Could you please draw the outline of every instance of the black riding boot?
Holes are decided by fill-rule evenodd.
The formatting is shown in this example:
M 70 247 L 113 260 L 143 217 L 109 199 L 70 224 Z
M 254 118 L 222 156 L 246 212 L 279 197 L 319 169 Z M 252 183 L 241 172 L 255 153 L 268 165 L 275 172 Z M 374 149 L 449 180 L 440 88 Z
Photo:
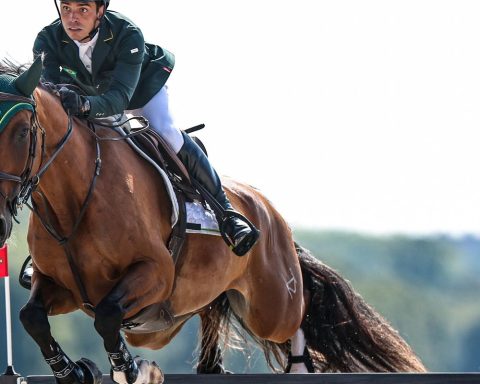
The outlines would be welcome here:
M 235 211 L 222 188 L 221 182 L 219 177 L 206 156 L 199 146 L 185 133 L 183 133 L 184 140 L 184 144 L 180 150 L 178 156 L 185 166 L 190 176 L 206 190 L 221 206 L 224 212 L 220 212 L 213 207 L 220 229 L 227 238 L 226 241 L 236 255 L 242 256 L 250 250 L 256 242 L 259 236 L 259 232 L 253 225 L 251 226 L 242 220 L 240 215 Z

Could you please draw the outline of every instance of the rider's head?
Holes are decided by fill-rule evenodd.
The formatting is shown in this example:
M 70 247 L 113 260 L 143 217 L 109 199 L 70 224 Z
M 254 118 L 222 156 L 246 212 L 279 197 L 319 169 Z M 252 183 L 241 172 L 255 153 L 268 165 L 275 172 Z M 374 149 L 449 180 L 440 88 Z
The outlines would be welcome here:
M 83 42 L 89 41 L 96 33 L 100 24 L 100 22 L 109 4 L 109 0 L 60 0 L 60 5 L 58 6 L 56 0 L 55 1 L 64 30 L 71 39 Z

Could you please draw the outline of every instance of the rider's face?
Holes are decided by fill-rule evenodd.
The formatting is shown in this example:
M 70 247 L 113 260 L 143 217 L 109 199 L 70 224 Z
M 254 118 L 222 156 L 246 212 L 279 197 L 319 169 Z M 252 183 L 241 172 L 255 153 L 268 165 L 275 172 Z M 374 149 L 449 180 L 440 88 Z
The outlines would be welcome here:
M 67 34 L 72 40 L 82 41 L 88 41 L 85 39 L 93 29 L 97 26 L 104 11 L 104 6 L 99 6 L 98 12 L 96 2 L 84 2 L 62 1 L 60 3 L 60 11 L 62 24 Z

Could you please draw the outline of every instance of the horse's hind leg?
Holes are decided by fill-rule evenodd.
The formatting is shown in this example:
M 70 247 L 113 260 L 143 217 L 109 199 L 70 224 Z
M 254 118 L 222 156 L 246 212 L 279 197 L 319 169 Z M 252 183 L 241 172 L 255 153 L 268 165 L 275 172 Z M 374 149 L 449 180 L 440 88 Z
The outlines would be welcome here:
M 294 335 L 290 340 L 290 351 L 287 360 L 287 366 L 284 373 L 314 373 L 315 371 L 312 360 L 310 354 L 306 345 L 306 341 L 304 331 L 300 327 Z
M 107 352 L 112 369 L 111 374 L 113 380 L 118 383 L 125 384 L 131 384 L 137 382 L 146 382 L 156 384 L 163 382 L 163 374 L 157 365 L 141 359 L 134 359 L 128 349 L 125 342 L 120 333 L 121 326 L 124 318 L 136 313 L 141 309 L 151 304 L 161 302 L 167 299 L 173 284 L 173 264 L 170 275 L 167 270 L 163 273 L 158 273 L 158 264 L 146 261 L 133 264 L 125 275 L 110 292 L 100 302 L 95 308 L 95 328 L 104 341 L 104 346 Z M 161 267 L 166 268 L 168 264 L 164 263 Z M 158 276 L 167 276 L 163 280 Z M 167 277 L 171 275 L 171 281 Z M 169 255 L 167 261 L 171 259 Z
M 70 312 L 76 309 L 70 293 L 45 278 L 37 272 L 35 272 L 30 299 L 20 312 L 20 319 L 25 329 L 38 345 L 46 361 L 50 366 L 56 379 L 57 383 L 64 384 L 93 384 L 100 383 L 102 377 L 100 372 L 92 362 L 86 359 L 83 359 L 75 363 L 64 353 L 58 344 L 54 339 L 50 331 L 50 325 L 48 321 L 48 312 L 65 313 Z

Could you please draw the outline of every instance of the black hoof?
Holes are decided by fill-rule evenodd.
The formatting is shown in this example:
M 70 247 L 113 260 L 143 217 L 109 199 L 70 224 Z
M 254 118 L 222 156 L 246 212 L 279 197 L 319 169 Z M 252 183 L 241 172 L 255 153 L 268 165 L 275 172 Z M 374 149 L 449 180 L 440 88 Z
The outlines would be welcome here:
M 88 359 L 83 358 L 76 362 L 76 363 L 82 370 L 84 374 L 84 384 L 102 384 L 102 373 L 98 368 L 95 363 Z

